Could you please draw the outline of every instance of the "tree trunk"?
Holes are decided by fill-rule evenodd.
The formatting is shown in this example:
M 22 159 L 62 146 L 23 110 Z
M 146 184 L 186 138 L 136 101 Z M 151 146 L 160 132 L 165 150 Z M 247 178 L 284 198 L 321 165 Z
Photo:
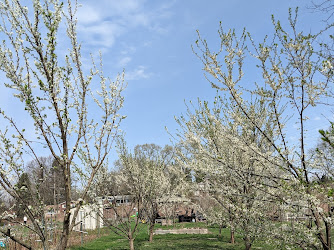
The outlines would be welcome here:
M 330 227 L 329 223 L 327 227 L 327 223 L 325 221 L 326 233 L 326 235 L 325 236 L 321 230 L 317 234 L 318 239 L 321 241 L 322 246 L 324 250 L 332 250 L 331 245 L 328 244 L 328 241 L 331 241 L 331 232 L 326 230 L 330 230 Z M 318 212 L 313 208 L 314 209 L 311 209 L 313 216 L 315 220 L 315 225 L 316 223 L 317 228 L 321 228 L 320 216 Z
M 155 226 L 154 222 L 152 222 L 154 223 L 150 222 L 149 233 L 149 242 L 152 242 L 153 240 L 153 234 L 154 226 Z
M 43 248 L 43 250 L 47 250 L 48 248 L 48 247 L 46 242 L 42 242 Z
M 326 232 L 326 236 L 328 249 L 332 249 L 331 246 L 331 227 L 330 223 L 326 222 L 325 221 Z
M 135 249 L 134 246 L 134 239 L 132 238 L 129 239 L 129 244 L 130 250 L 134 250 Z
M 219 237 L 222 237 L 222 227 L 224 226 L 220 225 L 219 226 Z
M 247 236 L 245 236 L 244 239 L 245 246 L 245 250 L 250 250 L 252 245 L 252 244 L 249 237 Z
M 318 233 L 318 237 L 320 240 L 322 244 L 323 249 L 326 250 L 330 250 L 332 249 L 330 244 L 328 244 L 328 239 L 329 241 L 331 240 L 329 235 L 329 239 L 327 234 L 326 236 L 327 236 L 325 240 L 325 238 L 323 234 L 324 233 L 319 232 L 321 233 Z M 326 234 L 327 232 L 327 226 L 326 228 Z M 327 239 L 327 243 L 326 241 Z M 329 234 L 330 236 L 330 233 Z
M 234 231 L 235 230 L 231 229 L 230 234 L 230 243 L 235 244 L 235 240 Z
M 63 231 L 61 236 L 60 241 L 58 244 L 57 250 L 65 250 L 67 246 L 68 242 L 69 235 L 70 217 L 70 213 L 67 214 L 66 213 L 64 218 L 63 225 Z
M 67 246 L 70 232 L 70 218 L 71 212 L 70 214 L 71 204 L 71 184 L 70 171 L 70 167 L 65 165 L 64 167 L 63 165 L 63 172 L 65 183 L 65 203 L 66 205 L 64 218 L 63 223 L 63 229 L 60 240 L 57 247 L 58 250 L 65 250 Z
M 172 214 L 173 220 L 173 229 L 175 226 L 175 213 L 176 207 L 174 204 L 173 208 L 173 212 Z

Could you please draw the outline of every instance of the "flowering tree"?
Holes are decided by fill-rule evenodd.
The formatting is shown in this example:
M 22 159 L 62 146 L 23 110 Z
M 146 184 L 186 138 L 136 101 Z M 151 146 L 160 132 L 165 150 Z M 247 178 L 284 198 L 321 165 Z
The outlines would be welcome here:
M 316 176 L 318 181 L 323 182 L 327 182 L 333 179 L 334 175 L 333 162 L 334 164 L 334 149 L 333 136 L 334 126 L 332 122 L 330 128 L 327 130 L 319 130 L 320 136 L 320 141 L 314 149 L 310 150 L 310 152 L 313 156 L 313 162 Z M 332 188 L 328 186 L 329 189 Z
M 3 189 L 21 205 L 32 223 L 27 227 L 39 236 L 45 250 L 48 246 L 47 233 L 44 223 L 44 204 L 39 193 L 33 194 L 35 202 L 28 204 L 22 199 L 20 192 L 14 184 L 16 179 L 23 171 L 23 162 L 22 157 L 28 154 L 42 167 L 42 163 L 38 154 L 43 146 L 56 160 L 65 184 L 65 202 L 66 206 L 61 235 L 58 244 L 57 249 L 66 249 L 69 235 L 74 226 L 74 222 L 82 202 L 85 198 L 95 175 L 106 159 L 118 130 L 118 126 L 123 117 L 119 116 L 118 112 L 124 102 L 120 92 L 124 89 L 123 75 L 120 75 L 113 81 L 105 77 L 102 68 L 102 62 L 97 66 L 93 60 L 90 73 L 86 74 L 81 63 L 81 47 L 77 40 L 76 25 L 77 4 L 72 5 L 72 1 L 62 2 L 55 0 L 33 1 L 31 10 L 18 0 L 2 0 L 0 6 L 1 22 L 0 26 L 2 41 L 0 48 L 0 55 L 1 61 L 0 70 L 5 73 L 8 81 L 5 86 L 10 89 L 30 118 L 35 130 L 35 137 L 26 132 L 24 126 L 11 117 L 2 108 L 0 113 L 9 126 L 7 130 L 0 131 L 1 144 L 0 149 L 1 162 L 0 183 Z M 70 211 L 72 198 L 71 193 L 72 178 L 74 173 L 81 178 L 83 190 L 71 222 Z M 58 39 L 61 34 L 63 46 L 68 46 L 68 51 L 63 50 Z M 20 243 L 19 239 L 1 230 L 3 233 Z M 99 89 L 96 93 L 91 89 Z M 11 140 L 9 134 L 13 134 Z
M 273 152 L 269 154 L 259 148 L 254 148 L 247 139 L 243 144 L 245 151 L 252 150 L 268 164 L 275 164 L 277 171 L 275 175 L 270 178 L 271 181 L 280 180 L 283 194 L 280 199 L 292 209 L 297 207 L 304 210 L 314 223 L 298 223 L 305 237 L 293 237 L 303 247 L 311 246 L 316 247 L 322 246 L 323 249 L 331 249 L 331 211 L 325 211 L 320 204 L 328 204 L 327 195 L 319 195 L 313 187 L 312 177 L 314 176 L 312 162 L 306 152 L 306 123 L 308 112 L 322 102 L 323 98 L 331 98 L 330 85 L 333 81 L 333 59 L 322 51 L 323 47 L 317 43 L 318 37 L 327 35 L 325 30 L 316 34 L 306 34 L 297 29 L 297 16 L 298 10 L 294 13 L 290 10 L 289 15 L 290 31 L 283 29 L 279 21 L 273 19 L 275 30 L 271 41 L 268 37 L 261 43 L 257 45 L 250 35 L 244 31 L 239 38 L 233 30 L 225 31 L 220 26 L 219 34 L 221 47 L 216 51 L 211 51 L 206 41 L 199 36 L 196 46 L 196 53 L 203 63 L 207 78 L 213 87 L 226 94 L 232 106 L 237 107 L 241 115 L 266 144 L 268 144 Z M 264 105 L 267 113 L 271 118 L 274 129 L 268 130 L 263 126 L 257 116 L 253 116 L 249 107 L 250 92 L 252 97 L 261 101 Z M 257 63 L 257 68 L 262 73 L 263 83 L 251 85 L 244 78 L 244 64 L 247 54 Z M 298 126 L 297 132 L 299 139 L 289 143 L 287 138 L 287 117 Z
M 245 118 L 237 107 L 228 104 L 225 99 L 217 97 L 214 103 L 214 108 L 210 110 L 207 102 L 200 102 L 198 108 L 194 111 L 188 110 L 187 117 L 183 117 L 177 120 L 183 130 L 180 134 L 179 146 L 185 149 L 186 154 L 179 153 L 179 157 L 184 158 L 183 162 L 197 174 L 202 176 L 202 181 L 195 187 L 201 193 L 200 198 L 208 201 L 198 203 L 199 207 L 209 220 L 220 225 L 225 222 L 231 231 L 231 242 L 234 243 L 234 232 L 237 231 L 242 235 L 245 242 L 246 249 L 250 249 L 254 240 L 261 235 L 270 215 L 263 203 L 274 202 L 277 195 L 277 184 L 270 180 L 274 173 L 273 165 L 266 162 L 255 152 L 259 151 L 269 156 L 273 153 L 271 147 Z M 268 131 L 272 129 L 271 116 L 267 114 L 265 108 L 257 101 L 256 104 L 250 104 L 248 109 L 251 115 L 256 118 L 261 127 Z M 244 146 L 247 142 L 249 149 Z M 268 178 L 264 182 L 263 178 Z M 207 204 L 212 202 L 212 206 Z
M 123 154 L 120 155 L 122 163 L 120 171 L 124 179 L 123 183 L 127 183 L 130 195 L 135 195 L 141 204 L 140 216 L 149 222 L 149 241 L 153 241 L 153 233 L 156 217 L 159 211 L 160 203 L 167 203 L 172 191 L 168 166 L 173 157 L 173 151 L 170 146 L 166 146 L 163 148 L 154 144 L 145 144 L 143 145 L 137 145 L 132 153 L 125 151 L 123 145 Z
M 136 238 L 138 231 L 140 227 L 141 218 L 139 215 L 138 210 L 142 207 L 140 202 L 135 195 L 131 195 L 121 192 L 116 196 L 108 196 L 109 198 L 113 198 L 113 200 L 109 202 L 107 201 L 103 201 L 103 214 L 100 210 L 96 210 L 103 221 L 105 226 L 109 227 L 113 232 L 122 237 L 128 240 L 130 250 L 134 250 L 134 242 Z M 124 203 L 120 204 L 116 202 L 117 197 L 122 197 Z M 121 178 L 116 180 L 125 180 Z
M 120 168 L 114 179 L 116 182 L 117 190 L 105 190 L 105 195 L 110 195 L 109 192 L 122 196 L 126 195 L 130 197 L 129 204 L 126 206 L 118 207 L 114 202 L 110 202 L 110 204 L 106 204 L 107 207 L 112 209 L 114 215 L 114 219 L 108 219 L 106 214 L 101 215 L 106 224 L 117 234 L 129 240 L 129 249 L 134 250 L 134 241 L 137 235 L 139 227 L 142 217 L 141 212 L 143 205 L 143 195 L 142 189 L 144 184 L 141 178 L 141 171 L 136 160 L 128 150 L 124 138 L 120 138 L 118 142 L 119 159 L 115 164 Z M 107 176 L 112 177 L 108 173 Z
M 137 235 L 140 226 L 141 218 L 138 213 L 141 208 L 140 200 L 138 196 L 130 194 L 131 181 L 128 175 L 131 171 L 131 165 L 129 162 L 125 162 L 121 155 L 125 154 L 125 147 L 121 146 L 119 148 L 119 153 L 120 159 L 115 162 L 115 167 L 129 170 L 123 172 L 116 170 L 110 171 L 106 165 L 100 168 L 89 192 L 90 199 L 89 200 L 98 205 L 93 208 L 95 211 L 103 221 L 103 225 L 109 228 L 118 235 L 128 240 L 130 249 L 134 249 L 134 241 Z M 120 145 L 122 145 L 123 140 L 120 140 Z

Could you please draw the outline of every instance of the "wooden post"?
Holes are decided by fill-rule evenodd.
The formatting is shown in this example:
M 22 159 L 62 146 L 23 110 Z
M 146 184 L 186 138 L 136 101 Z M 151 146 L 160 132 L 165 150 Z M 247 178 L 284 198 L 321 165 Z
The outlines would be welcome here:
M 81 239 L 81 245 L 83 245 L 83 227 L 82 222 L 81 220 L 80 225 Z

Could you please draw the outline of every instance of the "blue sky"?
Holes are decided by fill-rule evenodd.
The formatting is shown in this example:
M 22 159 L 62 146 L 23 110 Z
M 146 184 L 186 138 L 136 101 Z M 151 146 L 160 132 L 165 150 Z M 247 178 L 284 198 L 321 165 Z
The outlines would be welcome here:
M 82 7 L 79 11 L 79 37 L 87 51 L 94 51 L 100 49 L 103 53 L 105 68 L 110 69 L 111 75 L 124 68 L 128 82 L 128 87 L 125 93 L 125 104 L 123 112 L 127 116 L 122 125 L 130 148 L 137 144 L 149 143 L 164 144 L 169 143 L 169 136 L 164 129 L 166 125 L 172 132 L 176 127 L 174 116 L 178 116 L 185 111 L 184 101 L 201 99 L 210 100 L 215 96 L 215 92 L 206 81 L 203 75 L 201 63 L 192 51 L 191 46 L 197 39 L 196 29 L 214 46 L 218 44 L 219 40 L 217 32 L 220 20 L 226 29 L 231 28 L 241 31 L 245 27 L 258 42 L 267 34 L 272 33 L 271 13 L 283 23 L 287 23 L 288 8 L 300 5 L 300 22 L 306 30 L 316 30 L 324 25 L 318 15 L 311 12 L 307 7 L 310 2 L 287 0 L 279 1 L 257 0 L 252 1 L 240 0 L 211 0 L 153 1 L 127 0 L 125 1 L 82 1 Z M 319 121 L 323 120 L 322 116 L 311 117 Z
M 216 93 L 204 78 L 201 63 L 193 53 L 191 47 L 197 39 L 196 29 L 214 46 L 220 42 L 217 31 L 221 20 L 225 29 L 234 28 L 240 31 L 245 27 L 253 36 L 254 40 L 261 41 L 266 34 L 272 33 L 271 14 L 282 21 L 283 25 L 287 23 L 288 8 L 300 6 L 300 24 L 306 30 L 316 30 L 324 26 L 321 15 L 313 13 L 306 8 L 312 1 L 282 0 L 278 1 L 270 0 L 159 0 L 100 0 L 96 1 L 82 0 L 78 15 L 78 33 L 79 39 L 82 43 L 83 64 L 89 66 L 89 52 L 97 56 L 99 49 L 103 56 L 105 73 L 112 77 L 124 69 L 128 85 L 124 93 L 125 103 L 122 113 L 127 116 L 121 127 L 126 133 L 126 139 L 130 148 L 138 144 L 155 143 L 160 145 L 169 144 L 170 137 L 165 130 L 166 125 L 171 132 L 178 128 L 173 118 L 185 112 L 185 106 L 184 101 L 196 101 L 198 97 L 203 100 L 212 100 Z M 325 118 L 318 112 L 309 118 L 314 121 L 310 124 L 313 140 L 318 137 L 317 129 L 329 126 Z M 6 92 L 1 84 L 0 90 L 1 96 L 0 104 L 12 110 L 10 102 L 6 96 Z M 258 76 L 251 72 L 247 76 L 254 81 Z

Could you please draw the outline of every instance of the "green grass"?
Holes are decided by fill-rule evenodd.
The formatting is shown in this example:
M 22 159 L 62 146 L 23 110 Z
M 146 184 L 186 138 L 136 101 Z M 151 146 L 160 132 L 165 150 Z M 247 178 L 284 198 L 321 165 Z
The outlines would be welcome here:
M 146 224 L 142 227 L 135 240 L 135 249 L 155 249 L 159 250 L 168 249 L 180 249 L 178 250 L 194 249 L 244 249 L 244 244 L 241 238 L 236 234 L 236 244 L 229 243 L 230 233 L 228 229 L 222 229 L 222 237 L 218 236 L 219 229 L 216 227 L 212 227 L 208 226 L 204 223 L 178 223 L 174 228 L 193 228 L 200 227 L 202 228 L 207 227 L 211 234 L 194 235 L 196 234 L 189 235 L 185 234 L 179 235 L 167 234 L 169 235 L 155 235 L 152 243 L 148 243 L 148 233 Z M 129 249 L 127 240 L 113 233 L 108 234 L 110 235 L 104 236 L 80 246 L 69 248 L 72 250 L 115 249 Z M 251 249 L 273 249 L 258 242 Z M 158 224 L 155 228 L 163 228 L 165 229 L 173 227 L 162 227 Z

